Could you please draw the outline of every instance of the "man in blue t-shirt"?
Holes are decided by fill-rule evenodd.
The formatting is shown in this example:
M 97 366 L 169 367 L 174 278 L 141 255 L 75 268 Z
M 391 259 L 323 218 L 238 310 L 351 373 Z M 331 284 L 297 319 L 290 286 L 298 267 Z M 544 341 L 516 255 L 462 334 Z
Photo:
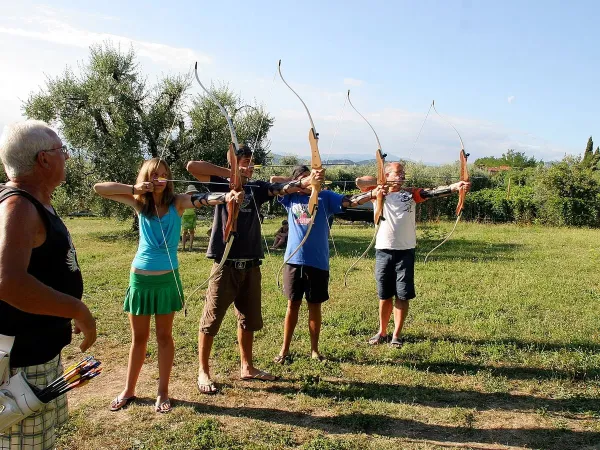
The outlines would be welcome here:
M 292 257 L 287 261 L 289 257 L 296 249 L 305 236 L 312 218 L 308 212 L 309 188 L 302 191 L 280 197 L 279 201 L 287 209 L 289 227 L 287 247 L 284 259 L 287 263 L 283 271 L 284 294 L 288 300 L 288 305 L 284 325 L 284 335 L 282 348 L 278 356 L 274 357 L 274 362 L 282 364 L 289 360 L 289 347 L 298 319 L 302 298 L 306 297 L 309 313 L 309 328 L 311 343 L 311 357 L 321 361 L 325 359 L 319 352 L 318 345 L 321 323 L 321 304 L 329 299 L 328 289 L 329 275 L 329 247 L 328 243 L 329 227 L 328 220 L 331 215 L 342 212 L 345 208 L 365 203 L 376 197 L 378 189 L 350 197 L 327 190 L 320 191 L 317 211 L 311 231 L 306 241 Z M 311 172 L 307 166 L 300 165 L 294 168 L 291 180 L 297 181 L 309 176 Z

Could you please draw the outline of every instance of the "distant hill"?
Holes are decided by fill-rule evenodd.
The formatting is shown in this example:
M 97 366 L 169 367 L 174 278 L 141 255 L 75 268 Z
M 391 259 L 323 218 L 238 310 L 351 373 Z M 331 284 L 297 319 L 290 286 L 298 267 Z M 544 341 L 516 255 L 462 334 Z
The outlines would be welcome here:
M 345 155 L 345 158 L 339 158 L 329 157 L 321 152 L 322 162 L 328 164 L 367 165 L 375 163 L 375 158 L 370 155 L 364 154 L 355 154 Z M 300 164 L 307 164 L 311 162 L 308 156 L 302 155 L 281 154 L 271 153 L 272 161 L 273 165 L 281 164 L 281 162 L 284 157 L 297 156 Z M 400 160 L 396 155 L 387 155 L 386 160 L 395 161 Z

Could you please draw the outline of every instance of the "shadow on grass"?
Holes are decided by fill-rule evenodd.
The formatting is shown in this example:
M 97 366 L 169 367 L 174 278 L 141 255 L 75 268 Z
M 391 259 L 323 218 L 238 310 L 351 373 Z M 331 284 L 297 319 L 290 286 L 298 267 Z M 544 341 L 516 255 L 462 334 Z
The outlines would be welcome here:
M 439 374 L 464 374 L 475 375 L 484 371 L 495 377 L 504 377 L 510 380 L 568 380 L 575 381 L 600 379 L 600 368 L 596 367 L 590 368 L 575 368 L 569 369 L 529 367 L 523 366 L 498 366 L 460 361 L 421 361 L 408 358 L 396 357 L 379 358 L 368 355 L 362 355 L 355 358 L 346 355 L 340 358 L 328 357 L 330 361 L 339 363 L 350 362 L 359 365 L 378 365 L 401 366 L 415 370 Z
M 441 388 L 421 386 L 409 386 L 379 383 L 336 381 L 323 380 L 316 378 L 304 380 L 291 380 L 287 383 L 281 382 L 261 388 L 249 388 L 253 390 L 262 391 L 283 395 L 294 395 L 300 393 L 316 398 L 328 398 L 345 401 L 370 400 L 392 403 L 406 403 L 438 408 L 443 407 L 457 407 L 481 410 L 538 411 L 542 413 L 557 412 L 582 413 L 600 413 L 600 399 L 582 397 L 559 399 L 544 398 L 527 395 L 515 395 L 507 393 L 488 393 L 469 390 L 450 390 Z
M 276 423 L 281 425 L 299 427 L 334 434 L 367 433 L 394 438 L 403 438 L 434 441 L 441 443 L 467 443 L 494 444 L 499 443 L 512 446 L 526 446 L 549 449 L 581 448 L 587 445 L 596 445 L 600 440 L 600 432 L 542 428 L 529 429 L 507 428 L 478 429 L 473 418 L 469 416 L 464 418 L 467 425 L 455 426 L 428 424 L 414 420 L 390 418 L 386 415 L 358 413 L 342 414 L 332 417 L 324 417 L 272 408 L 256 408 L 244 406 L 236 407 L 225 407 L 186 401 L 173 400 L 174 407 L 185 406 L 193 408 L 197 413 L 238 418 L 241 417 L 264 422 L 268 424 Z
M 476 240 L 469 240 L 457 238 L 452 238 L 432 254 L 432 259 L 439 260 L 487 261 L 510 260 L 514 259 L 511 255 L 522 247 L 522 244 L 506 243 L 488 243 Z M 334 236 L 335 242 L 339 255 L 347 257 L 358 257 L 366 249 L 370 242 L 372 237 L 368 238 L 360 238 L 353 236 Z M 428 252 L 441 242 L 441 240 L 429 239 L 419 239 L 416 255 L 416 261 L 422 261 Z M 375 250 L 371 249 L 370 256 L 372 258 Z
M 130 229 L 128 230 L 120 231 L 116 231 L 108 233 L 102 232 L 98 232 L 90 233 L 89 235 L 91 238 L 101 242 L 112 243 L 120 242 L 125 241 L 133 243 L 138 241 L 139 233 L 136 231 Z
M 553 343 L 508 338 L 496 339 L 472 339 L 453 336 L 431 336 L 423 334 L 408 334 L 404 336 L 405 342 L 412 343 L 417 343 L 426 341 L 435 343 L 440 342 L 446 342 L 479 346 L 504 346 L 532 352 L 557 351 L 567 350 L 568 351 L 580 351 L 596 353 L 600 352 L 600 343 L 590 342 L 591 341 L 583 342 Z

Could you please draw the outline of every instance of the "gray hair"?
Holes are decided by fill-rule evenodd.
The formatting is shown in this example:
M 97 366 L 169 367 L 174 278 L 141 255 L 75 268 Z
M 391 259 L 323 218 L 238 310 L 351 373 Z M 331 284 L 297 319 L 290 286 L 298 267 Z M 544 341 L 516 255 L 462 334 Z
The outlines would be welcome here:
M 7 175 L 10 179 L 30 173 L 36 164 L 36 155 L 41 151 L 50 149 L 56 145 L 57 134 L 45 122 L 37 120 L 27 120 L 6 125 L 0 138 L 0 157 Z

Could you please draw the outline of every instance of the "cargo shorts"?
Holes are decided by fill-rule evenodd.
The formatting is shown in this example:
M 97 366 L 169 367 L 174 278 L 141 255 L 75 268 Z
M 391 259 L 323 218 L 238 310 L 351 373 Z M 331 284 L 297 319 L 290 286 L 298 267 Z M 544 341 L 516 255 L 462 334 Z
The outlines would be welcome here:
M 260 266 L 255 266 L 248 269 L 240 269 L 224 265 L 218 274 L 213 277 L 209 283 L 206 295 L 206 300 L 200 324 L 200 331 L 205 334 L 213 336 L 217 334 L 229 306 L 233 303 L 240 328 L 249 331 L 257 331 L 263 328 L 263 321 L 261 309 L 261 273 Z M 216 270 L 218 263 L 214 263 L 212 271 Z

